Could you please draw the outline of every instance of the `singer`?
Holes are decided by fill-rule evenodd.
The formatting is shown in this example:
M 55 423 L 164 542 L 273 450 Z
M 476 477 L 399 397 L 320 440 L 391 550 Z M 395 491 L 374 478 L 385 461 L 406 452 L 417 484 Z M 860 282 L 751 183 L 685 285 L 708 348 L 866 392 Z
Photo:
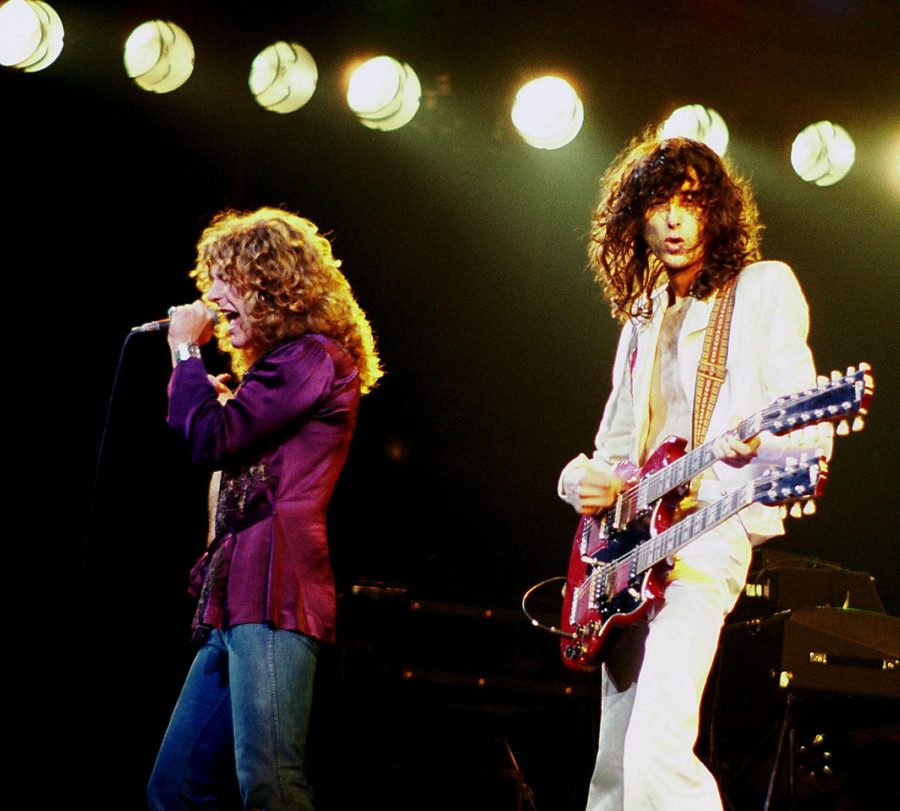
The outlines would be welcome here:
M 336 603 L 325 528 L 326 507 L 348 451 L 360 397 L 372 388 L 382 374 L 371 328 L 325 238 L 309 220 L 280 209 L 264 208 L 251 212 L 225 211 L 216 216 L 199 240 L 194 278 L 203 300 L 172 309 L 168 335 L 174 368 L 169 385 L 169 424 L 187 438 L 194 461 L 215 471 L 210 496 L 211 525 L 208 548 L 191 572 L 191 589 L 198 602 L 192 630 L 199 648 L 165 734 L 147 791 L 151 809 L 187 809 L 225 806 L 236 775 L 244 809 L 313 809 L 313 800 L 304 765 L 314 672 L 320 645 L 334 641 Z M 215 378 L 206 373 L 199 348 L 215 335 L 239 384 L 233 393 L 225 385 L 226 376 Z

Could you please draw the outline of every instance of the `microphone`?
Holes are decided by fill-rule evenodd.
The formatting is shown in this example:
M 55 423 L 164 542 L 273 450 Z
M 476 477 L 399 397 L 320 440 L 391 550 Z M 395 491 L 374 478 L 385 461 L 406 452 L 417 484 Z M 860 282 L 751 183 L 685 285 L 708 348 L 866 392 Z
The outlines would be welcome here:
M 169 317 L 147 322 L 143 324 L 131 328 L 130 333 L 141 333 L 162 331 L 167 330 L 171 321 L 171 315 L 175 308 L 170 306 L 168 313 Z M 214 323 L 218 320 L 218 314 L 212 308 L 207 308 L 208 315 Z
M 161 331 L 168 329 L 171 320 L 169 317 L 147 322 L 138 326 L 132 327 L 130 331 L 132 333 L 140 333 Z

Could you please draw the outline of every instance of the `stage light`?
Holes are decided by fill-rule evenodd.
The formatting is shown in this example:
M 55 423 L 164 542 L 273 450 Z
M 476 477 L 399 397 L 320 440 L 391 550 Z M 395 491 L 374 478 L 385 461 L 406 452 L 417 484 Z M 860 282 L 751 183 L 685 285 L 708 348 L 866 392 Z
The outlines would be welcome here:
M 64 29 L 60 18 L 56 11 L 47 3 L 28 0 L 10 0 L 0 7 L 0 64 L 17 68 L 29 72 L 35 72 L 52 64 L 58 57 L 63 49 Z
M 418 77 L 409 65 L 400 63 L 389 56 L 380 56 L 369 60 L 355 69 L 350 77 L 347 95 L 347 104 L 365 126 L 385 131 L 397 129 L 410 122 L 419 109 L 421 97 L 421 87 Z
M 263 107 L 273 112 L 288 113 L 296 111 L 310 100 L 316 88 L 318 73 L 316 64 L 310 53 L 298 44 L 281 41 L 267 47 L 256 56 L 252 64 L 249 79 L 249 86 L 257 102 Z
M 677 108 L 664 122 L 659 133 L 661 138 L 684 137 L 704 143 L 722 157 L 726 152 L 729 140 L 729 131 L 722 117 L 717 111 L 699 104 L 693 104 Z
M 183 85 L 192 74 L 194 65 L 194 51 L 192 43 L 186 32 L 174 23 L 155 19 L 139 25 L 131 34 L 125 44 L 124 60 L 127 73 L 142 89 L 158 93 L 171 92 Z
M 512 121 L 523 140 L 533 147 L 550 150 L 560 148 L 571 142 L 581 129 L 584 119 L 583 105 L 575 90 L 562 78 L 546 76 L 531 81 L 522 86 L 516 95 L 511 114 Z
M 835 184 L 846 176 L 855 161 L 856 148 L 852 138 L 844 128 L 829 121 L 821 121 L 810 125 L 798 134 L 792 145 L 791 154 L 791 163 L 796 173 L 804 180 L 820 186 L 827 186 Z
M 888 180 L 888 184 L 897 195 L 900 196 L 900 134 L 895 136 L 886 153 L 884 168 L 884 173 Z

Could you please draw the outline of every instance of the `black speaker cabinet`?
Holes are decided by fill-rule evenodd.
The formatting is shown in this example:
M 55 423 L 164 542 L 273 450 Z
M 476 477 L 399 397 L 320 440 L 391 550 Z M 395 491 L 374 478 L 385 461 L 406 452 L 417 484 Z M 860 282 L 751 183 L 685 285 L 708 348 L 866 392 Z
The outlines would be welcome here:
M 770 616 L 784 609 L 824 607 L 829 608 L 851 608 L 869 612 L 884 613 L 883 603 L 877 591 L 874 577 L 867 572 L 850 570 L 828 561 L 762 548 L 755 551 L 745 590 L 732 615 L 732 620 Z
M 876 612 L 828 607 L 788 609 L 768 618 L 751 620 L 727 625 L 723 633 L 722 649 L 723 667 L 734 667 L 733 659 L 738 662 L 744 678 L 755 676 L 758 682 L 779 690 L 801 690 L 900 698 L 900 619 Z
M 879 791 L 897 799 L 898 786 L 893 771 L 885 771 L 878 763 L 900 761 L 900 619 L 877 612 L 829 607 L 785 609 L 771 616 L 730 623 L 723 631 L 717 662 L 707 689 L 700 751 L 715 771 L 729 808 L 739 811 L 755 809 L 836 809 L 854 811 L 882 806 L 870 804 Z

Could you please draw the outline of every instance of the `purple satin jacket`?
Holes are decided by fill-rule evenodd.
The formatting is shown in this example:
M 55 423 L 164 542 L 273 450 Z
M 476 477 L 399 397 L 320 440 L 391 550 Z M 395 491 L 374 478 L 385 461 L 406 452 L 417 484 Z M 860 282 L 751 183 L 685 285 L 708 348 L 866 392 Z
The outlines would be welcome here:
M 193 460 L 222 470 L 213 542 L 191 572 L 192 593 L 199 598 L 194 630 L 201 639 L 203 628 L 267 622 L 278 628 L 298 631 L 328 642 L 334 641 L 336 602 L 325 527 L 326 508 L 349 449 L 360 396 L 358 374 L 354 359 L 330 338 L 317 334 L 307 334 L 280 344 L 250 368 L 232 400 L 221 406 L 201 360 L 191 359 L 177 363 L 170 380 L 168 423 L 188 438 Z

